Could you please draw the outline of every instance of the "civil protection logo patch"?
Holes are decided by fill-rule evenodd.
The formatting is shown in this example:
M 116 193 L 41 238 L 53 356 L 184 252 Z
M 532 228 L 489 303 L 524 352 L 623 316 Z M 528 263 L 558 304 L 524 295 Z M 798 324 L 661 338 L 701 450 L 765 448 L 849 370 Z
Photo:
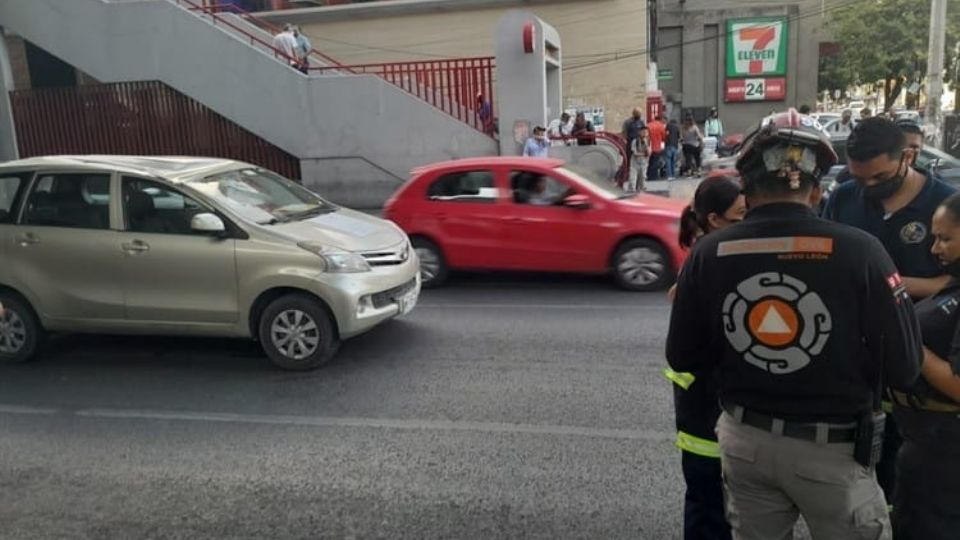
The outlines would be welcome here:
M 722 314 L 725 336 L 730 344 L 748 363 L 773 374 L 789 374 L 805 368 L 811 361 L 811 357 L 820 354 L 828 341 L 832 328 L 832 317 L 818 294 L 810 290 L 806 283 L 784 273 L 768 272 L 755 275 L 741 282 L 735 291 L 728 294 L 724 301 Z
M 927 236 L 927 227 L 921 222 L 915 221 L 907 224 L 901 228 L 900 233 L 901 241 L 906 244 L 917 244 L 922 242 Z

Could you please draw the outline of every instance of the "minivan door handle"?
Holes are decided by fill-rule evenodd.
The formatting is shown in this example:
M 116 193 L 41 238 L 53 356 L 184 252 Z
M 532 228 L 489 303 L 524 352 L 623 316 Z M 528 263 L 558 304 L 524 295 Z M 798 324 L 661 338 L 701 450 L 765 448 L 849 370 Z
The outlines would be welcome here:
M 129 254 L 135 255 L 149 251 L 150 248 L 148 244 L 140 240 L 135 240 L 130 243 L 123 243 L 122 246 L 123 251 Z
M 15 239 L 22 247 L 26 247 L 40 243 L 40 239 L 35 234 L 31 233 L 26 233 L 19 236 Z

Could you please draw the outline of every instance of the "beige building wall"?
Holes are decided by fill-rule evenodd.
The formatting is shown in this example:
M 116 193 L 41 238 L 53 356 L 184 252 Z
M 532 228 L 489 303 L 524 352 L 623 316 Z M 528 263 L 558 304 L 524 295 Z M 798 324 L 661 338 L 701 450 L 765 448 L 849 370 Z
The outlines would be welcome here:
M 565 107 L 604 107 L 606 111 L 605 125 L 608 131 L 619 131 L 621 123 L 635 106 L 644 106 L 647 71 L 647 56 L 641 52 L 647 48 L 647 2 L 643 0 L 583 0 L 574 2 L 541 2 L 533 5 L 518 1 L 516 8 L 529 10 L 558 30 L 562 41 L 564 70 L 562 76 Z M 367 12 L 361 17 L 321 21 L 319 10 L 296 10 L 272 17 L 272 21 L 298 23 L 317 49 L 345 64 L 355 64 L 465 57 L 493 56 L 496 25 L 507 7 L 457 9 L 453 0 L 445 11 L 376 17 Z M 517 46 L 521 47 L 521 37 L 517 35 Z

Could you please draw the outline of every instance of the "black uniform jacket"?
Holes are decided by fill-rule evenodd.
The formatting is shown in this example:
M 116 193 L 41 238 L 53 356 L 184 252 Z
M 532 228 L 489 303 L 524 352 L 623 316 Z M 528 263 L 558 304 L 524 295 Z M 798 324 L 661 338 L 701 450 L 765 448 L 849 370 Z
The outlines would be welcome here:
M 955 412 L 937 412 L 926 409 L 925 405 L 932 400 L 941 404 L 954 404 L 953 400 L 935 389 L 921 377 L 910 392 L 915 398 L 909 400 L 909 406 L 896 402 L 895 415 L 905 438 L 929 448 L 960 455 L 960 419 Z M 960 283 L 955 279 L 935 295 L 918 303 L 916 310 L 925 346 L 939 357 L 949 362 L 955 374 L 960 374 L 960 307 Z
M 897 388 L 909 388 L 918 377 L 922 353 L 920 335 L 913 305 L 890 258 L 875 237 L 857 229 L 817 218 L 807 206 L 780 202 L 752 209 L 742 223 L 708 234 L 695 245 L 681 273 L 671 318 L 666 353 L 670 366 L 678 371 L 716 370 L 721 401 L 780 418 L 805 422 L 848 422 L 871 408 L 877 379 L 882 370 L 887 384 Z

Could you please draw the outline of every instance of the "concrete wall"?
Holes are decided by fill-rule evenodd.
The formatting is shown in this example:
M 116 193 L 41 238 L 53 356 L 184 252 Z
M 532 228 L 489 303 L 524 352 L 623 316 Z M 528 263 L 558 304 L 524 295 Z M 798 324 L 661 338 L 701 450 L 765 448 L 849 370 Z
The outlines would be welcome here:
M 17 143 L 9 97 L 9 92 L 14 90 L 14 82 L 13 70 L 9 53 L 4 40 L 0 39 L 0 94 L 0 141 L 0 162 L 17 159 L 18 155 Z
M 667 101 L 674 103 L 674 115 L 679 118 L 679 108 L 717 106 L 727 133 L 745 132 L 773 110 L 781 110 L 806 104 L 815 107 L 819 66 L 819 42 L 828 40 L 823 28 L 824 18 L 819 14 L 820 0 L 789 0 L 778 2 L 761 0 L 660 0 L 658 8 L 658 69 L 673 69 L 674 80 L 659 83 Z M 726 20 L 761 16 L 787 16 L 788 22 L 787 94 L 785 100 L 749 103 L 724 103 Z
M 378 206 L 406 178 L 413 167 L 445 159 L 497 154 L 495 141 L 409 94 L 373 76 L 304 76 L 264 51 L 251 48 L 244 40 L 164 0 L 150 0 L 116 4 L 93 0 L 31 0 L 27 2 L 0 1 L 0 19 L 6 27 L 99 80 L 109 82 L 159 79 L 303 161 L 303 183 L 336 201 L 357 206 Z
M 291 22 L 300 25 L 316 47 L 342 62 L 355 64 L 460 57 L 494 56 L 497 24 L 507 9 L 519 7 L 530 12 L 557 29 L 562 39 L 565 69 L 562 80 L 564 106 L 602 106 L 606 108 L 606 125 L 608 130 L 619 132 L 621 123 L 635 106 L 643 106 L 646 95 L 647 58 L 636 52 L 647 49 L 647 0 L 593 0 L 587 1 L 541 0 L 395 0 L 325 8 L 307 8 L 265 14 L 265 18 L 275 23 Z M 596 60 L 613 60 L 615 51 L 635 54 L 615 60 L 587 66 Z

